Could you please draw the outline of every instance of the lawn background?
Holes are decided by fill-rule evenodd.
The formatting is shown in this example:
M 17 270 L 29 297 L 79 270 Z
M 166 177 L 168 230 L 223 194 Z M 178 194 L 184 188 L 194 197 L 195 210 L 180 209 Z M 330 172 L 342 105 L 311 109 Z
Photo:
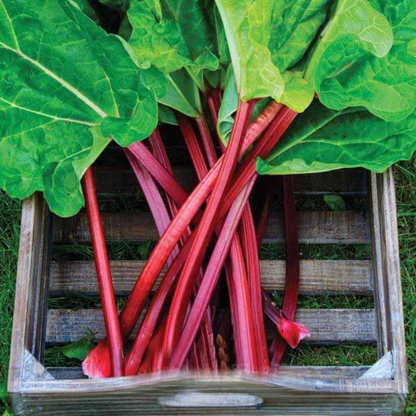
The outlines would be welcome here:
M 395 169 L 400 246 L 403 292 L 409 375 L 409 398 L 406 415 L 416 415 L 416 300 L 416 164 L 416 156 L 413 160 L 398 164 Z M 0 327 L 0 416 L 7 410 L 11 411 L 5 392 L 6 388 L 13 308 L 15 283 L 19 237 L 21 205 L 19 201 L 11 200 L 4 193 L 0 193 Z

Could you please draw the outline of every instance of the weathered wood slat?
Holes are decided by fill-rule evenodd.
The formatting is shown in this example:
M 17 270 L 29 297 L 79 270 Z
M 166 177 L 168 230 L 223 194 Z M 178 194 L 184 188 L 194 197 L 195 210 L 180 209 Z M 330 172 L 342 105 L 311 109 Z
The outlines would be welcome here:
M 366 171 L 358 169 L 334 171 L 329 174 L 301 175 L 297 175 L 295 179 L 295 192 L 305 195 L 321 195 L 331 193 L 340 193 L 346 195 L 365 195 L 367 192 Z M 95 173 L 97 186 L 97 192 L 103 196 L 107 195 L 110 196 L 118 194 L 133 195 L 140 189 L 132 171 L 128 168 L 101 167 L 96 169 Z M 196 177 L 192 168 L 187 166 L 178 166 L 174 168 L 174 175 L 177 180 L 185 189 L 190 190 L 196 185 Z
M 306 325 L 312 336 L 304 341 L 308 343 L 333 344 L 345 342 L 358 343 L 374 343 L 376 339 L 376 326 L 374 310 L 322 309 L 305 309 L 297 311 L 296 320 Z M 105 331 L 101 310 L 65 310 L 57 309 L 48 311 L 48 316 L 46 336 L 46 343 L 50 345 L 72 343 L 85 336 L 87 330 L 91 331 L 99 338 L 104 337 Z M 276 328 L 269 322 L 266 328 L 269 337 L 273 336 Z
M 281 376 L 289 376 L 307 378 L 317 378 L 317 377 L 330 379 L 335 378 L 359 378 L 372 367 L 366 366 L 342 366 L 338 367 L 334 366 L 280 366 L 278 374 Z M 86 377 L 83 372 L 81 367 L 48 367 L 47 370 L 54 378 L 61 380 L 85 379 Z
M 49 281 L 48 283 L 49 258 L 51 235 L 51 216 L 46 203 L 41 194 L 36 193 L 23 201 L 20 235 L 18 267 L 16 277 L 16 294 L 15 299 L 9 370 L 8 392 L 20 390 L 23 378 L 31 378 L 39 370 L 31 365 L 26 365 L 28 355 L 34 357 L 34 361 L 42 359 L 44 350 L 45 326 Z
M 408 394 L 408 386 L 406 362 L 406 343 L 404 325 L 404 317 L 401 280 L 400 272 L 401 268 L 400 260 L 395 188 L 393 171 L 391 167 L 382 175 L 372 174 L 370 179 L 371 187 L 371 214 L 372 242 L 374 269 L 374 282 L 377 289 L 375 296 L 375 303 L 377 312 L 378 336 L 378 347 L 380 355 L 384 355 L 393 350 L 393 366 L 397 389 L 404 396 Z
M 331 244 L 335 243 L 354 244 L 370 243 L 369 226 L 366 213 L 349 211 L 341 212 L 317 212 L 298 212 L 298 219 L 299 239 L 301 243 Z M 107 242 L 123 241 L 142 242 L 159 239 L 152 217 L 149 213 L 102 213 L 103 226 Z M 82 213 L 72 218 L 65 218 L 54 217 L 53 238 L 54 243 L 65 243 L 73 241 L 81 243 L 90 242 L 90 237 L 86 215 Z M 264 241 L 267 242 L 284 243 L 282 217 L 281 213 L 273 212 L 270 218 Z
M 371 261 L 347 260 L 302 260 L 300 269 L 301 273 L 300 290 L 302 295 L 324 294 L 345 294 L 368 295 L 373 293 Z M 64 262 L 53 262 L 52 266 L 50 295 L 55 296 L 69 295 L 74 293 L 86 295 L 98 295 L 98 288 L 94 263 L 90 261 L 68 261 Z M 122 296 L 128 295 L 146 261 L 111 261 L 110 265 L 116 294 Z M 262 260 L 261 265 L 263 287 L 267 290 L 283 291 L 285 278 L 285 260 Z M 155 289 L 159 286 L 159 279 L 156 284 Z

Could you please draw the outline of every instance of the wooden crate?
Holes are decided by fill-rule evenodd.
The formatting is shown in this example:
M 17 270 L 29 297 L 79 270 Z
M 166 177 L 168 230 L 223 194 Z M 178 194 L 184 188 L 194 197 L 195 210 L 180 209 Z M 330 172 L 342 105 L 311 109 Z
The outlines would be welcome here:
M 8 386 L 16 415 L 121 415 L 198 414 L 204 411 L 209 414 L 332 415 L 400 415 L 405 405 L 407 390 L 406 366 L 394 184 L 392 170 L 380 175 L 367 175 L 364 171 L 352 170 L 296 178 L 297 195 L 320 196 L 332 191 L 347 196 L 359 196 L 368 200 L 368 210 L 364 212 L 299 212 L 299 235 L 301 243 L 332 244 L 372 244 L 372 260 L 305 260 L 301 262 L 301 294 L 356 295 L 374 297 L 374 309 L 321 309 L 299 310 L 296 319 L 309 327 L 312 336 L 305 342 L 333 346 L 342 343 L 375 344 L 380 359 L 371 366 L 311 367 L 282 366 L 280 371 L 268 377 L 258 377 L 236 373 L 215 377 L 191 375 L 163 375 L 159 377 L 135 377 L 87 381 L 79 368 L 48 368 L 44 363 L 45 347 L 73 342 L 81 338 L 88 327 L 100 338 L 105 331 L 100 310 L 76 310 L 48 309 L 48 298 L 78 294 L 98 295 L 93 263 L 84 261 L 51 261 L 52 245 L 72 242 L 89 243 L 89 235 L 85 214 L 64 220 L 51 216 L 41 196 L 35 195 L 24 202 L 23 211 L 9 382 Z M 140 242 L 157 238 L 155 227 L 148 212 L 102 214 L 107 241 L 127 241 Z M 132 174 L 123 169 L 101 168 L 97 173 L 98 190 L 101 198 L 109 198 L 138 191 Z M 111 263 L 117 295 L 127 295 L 144 261 L 123 261 Z M 261 265 L 264 286 L 270 290 L 284 290 L 284 260 L 264 260 Z M 272 214 L 265 241 L 283 243 L 282 221 L 279 213 Z M 180 166 L 175 173 L 185 188 L 192 184 L 192 172 Z

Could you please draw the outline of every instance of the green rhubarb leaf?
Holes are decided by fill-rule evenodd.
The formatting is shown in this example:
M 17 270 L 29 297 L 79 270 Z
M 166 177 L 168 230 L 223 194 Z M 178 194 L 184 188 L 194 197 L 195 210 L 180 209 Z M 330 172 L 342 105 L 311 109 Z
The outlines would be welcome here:
M 306 53 L 309 47 L 316 36 L 326 16 L 328 0 L 294 0 L 290 1 L 270 1 L 262 18 L 269 14 L 270 22 L 269 26 L 265 26 L 266 30 L 270 30 L 270 37 L 267 32 L 263 34 L 264 39 L 262 50 L 268 49 L 272 63 L 282 75 L 278 78 L 283 82 L 284 88 L 279 97 L 274 96 L 273 98 L 298 112 L 302 112 L 310 105 L 314 93 L 312 84 L 304 79 L 303 71 L 291 69 Z M 227 139 L 233 123 L 238 101 L 235 95 L 235 86 L 228 84 L 225 90 L 230 89 L 220 113 L 218 131 L 223 140 Z M 250 29 L 244 29 L 248 23 L 243 19 L 242 28 L 236 35 L 236 40 L 243 42 L 245 38 L 240 33 L 246 31 L 251 40 Z M 260 69 L 253 67 L 253 74 L 262 73 Z M 257 10 L 256 7 L 261 7 L 260 2 L 256 2 L 256 6 L 252 6 L 253 10 Z M 252 79 L 252 84 L 257 86 L 257 80 Z M 252 54 L 251 49 L 247 49 L 247 53 Z M 233 99 L 229 98 L 232 92 Z
M 272 97 L 275 101 L 280 101 L 284 88 L 284 82 L 280 72 L 273 62 L 271 53 L 268 46 L 271 38 L 272 18 L 275 2 L 268 0 L 244 0 L 237 2 L 233 0 L 215 0 L 222 19 L 226 34 L 236 81 L 239 100 L 247 101 L 257 98 Z
M 213 52 L 217 57 L 219 61 L 219 68 L 215 71 L 204 70 L 204 76 L 211 87 L 216 88 L 224 89 L 226 81 L 227 71 L 231 63 L 231 59 L 224 27 L 222 22 L 221 17 L 215 4 L 215 2 L 207 0 L 204 10 L 206 10 L 205 14 L 209 23 L 211 33 L 215 33 L 214 40 L 212 47 Z
M 176 117 L 174 113 L 170 108 L 160 104 L 158 113 L 159 117 L 159 122 L 163 124 L 177 125 L 178 123 Z
M 225 89 L 223 95 L 221 104 L 218 115 L 217 131 L 219 136 L 223 143 L 227 143 L 231 133 L 233 127 L 235 116 L 237 110 L 238 104 L 238 94 L 235 79 L 234 73 L 231 66 L 226 77 Z
M 122 146 L 147 137 L 157 125 L 157 109 L 154 94 L 147 89 L 142 77 L 143 71 L 137 68 L 125 43 L 119 37 L 108 34 L 87 17 L 71 0 L 45 0 L 41 2 L 2 0 L 0 4 L 0 186 L 13 197 L 24 198 L 36 191 L 43 191 L 52 211 L 62 216 L 74 215 L 84 204 L 79 181 L 87 168 L 98 156 L 113 136 Z
M 233 126 L 238 103 L 238 97 L 234 74 L 230 66 L 226 79 L 227 79 L 222 101 L 218 116 L 217 132 L 223 143 L 227 145 Z M 270 99 L 266 98 L 257 102 L 253 111 L 251 118 L 252 121 L 259 115 L 270 102 Z
M 314 93 L 313 85 L 304 78 L 304 71 L 299 69 L 293 69 L 305 55 L 316 36 L 326 17 L 328 6 L 328 0 L 292 0 L 290 1 L 276 1 L 272 19 L 272 24 L 271 37 L 269 43 L 269 49 L 272 55 L 272 60 L 283 75 L 284 84 L 285 84 L 283 95 L 280 101 L 287 106 L 297 112 L 303 112 L 309 106 L 312 101 Z
M 345 211 L 347 210 L 346 205 L 344 200 L 341 196 L 337 195 L 324 195 L 324 200 L 329 209 L 333 211 Z
M 192 118 L 198 118 L 202 112 L 202 104 L 201 104 L 199 91 L 197 85 L 192 80 L 186 70 L 183 69 L 170 74 L 167 76 L 168 84 L 167 92 L 165 96 L 159 100 L 159 102 Z
M 375 172 L 381 172 L 397 161 L 409 159 L 416 149 L 416 116 L 413 112 L 406 120 L 395 122 L 387 122 L 378 118 L 362 108 L 357 108 L 338 111 L 328 109 L 318 102 L 314 102 L 307 111 L 296 119 L 289 130 L 271 153 L 266 160 L 258 160 L 257 169 L 260 174 L 280 175 L 325 172 L 338 169 L 362 167 Z
M 414 40 L 416 35 L 416 5 L 414 1 L 401 0 L 393 3 L 389 1 L 340 0 L 312 55 L 305 76 L 313 83 L 321 101 L 327 107 L 338 110 L 350 107 L 365 107 L 372 113 L 388 121 L 397 121 L 405 118 L 414 111 L 416 103 L 416 57 L 413 51 Z
M 174 72 L 192 63 L 190 52 L 182 34 L 180 26 L 175 20 L 158 17 L 146 0 L 133 2 L 127 14 L 132 29 L 132 33 L 129 42 L 137 60 L 143 65 L 154 65 L 161 70 L 167 73 Z
M 285 105 L 295 111 L 299 113 L 303 112 L 308 108 L 312 101 L 314 96 L 314 92 L 312 84 L 303 78 L 303 72 L 298 72 L 286 71 L 283 75 L 285 86 L 284 92 L 280 101 Z
M 191 77 L 201 91 L 205 91 L 204 71 L 216 71 L 219 66 L 215 45 L 216 43 L 215 32 L 210 23 L 211 1 L 205 0 L 161 0 L 162 12 L 166 19 L 176 22 L 179 26 L 190 53 L 193 64 L 186 67 Z
M 326 17 L 328 6 L 328 0 L 288 0 L 284 1 L 275 1 L 275 6 L 272 18 L 271 35 L 269 43 L 273 63 L 277 66 L 281 73 L 285 72 L 299 62 L 304 55 L 315 38 Z
M 162 17 L 162 10 L 160 0 L 145 0 L 145 1 L 151 9 L 159 21 Z
M 64 355 L 69 358 L 73 358 L 77 359 L 81 361 L 85 360 L 88 354 L 94 347 L 94 336 L 89 332 L 86 336 L 75 342 L 62 347 L 61 350 Z
M 91 19 L 97 23 L 99 23 L 99 18 L 95 10 L 91 5 L 88 0 L 69 0 L 76 4 L 80 9 L 82 11 Z

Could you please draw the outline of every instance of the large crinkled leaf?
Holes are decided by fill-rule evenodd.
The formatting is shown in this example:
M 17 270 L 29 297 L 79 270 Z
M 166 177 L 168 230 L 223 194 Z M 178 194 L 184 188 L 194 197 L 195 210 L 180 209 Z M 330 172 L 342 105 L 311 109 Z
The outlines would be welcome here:
M 162 10 L 163 15 L 167 19 L 175 21 L 181 29 L 182 36 L 188 47 L 194 65 L 187 66 L 186 68 L 194 82 L 198 85 L 199 89 L 205 91 L 204 71 L 216 71 L 220 65 L 216 54 L 216 43 L 215 32 L 210 24 L 209 7 L 210 0 L 161 0 Z
M 157 124 L 157 104 L 153 93 L 146 88 L 142 78 L 143 71 L 138 69 L 121 39 L 106 33 L 84 14 L 77 5 L 67 0 L 45 0 L 41 2 L 1 0 L 0 8 L 0 186 L 13 196 L 23 198 L 38 190 L 44 192 L 51 209 L 59 215 L 69 216 L 74 214 L 84 205 L 79 181 L 85 171 L 106 145 L 111 136 L 123 145 L 146 138 Z
M 414 113 L 404 120 L 396 122 L 387 122 L 378 118 L 362 108 L 337 111 L 328 109 L 318 102 L 314 102 L 312 106 L 302 115 L 297 118 L 288 132 L 278 144 L 266 160 L 258 160 L 257 169 L 260 174 L 280 175 L 324 172 L 338 169 L 362 167 L 377 172 L 381 172 L 397 161 L 410 158 L 416 149 L 416 117 Z
M 158 98 L 161 103 L 191 117 L 199 117 L 202 111 L 198 88 L 205 89 L 204 70 L 216 70 L 218 66 L 218 60 L 209 49 L 207 22 L 203 16 L 200 2 L 172 1 L 163 1 L 163 8 L 159 14 L 145 1 L 138 1 L 132 4 L 128 13 L 128 17 L 132 30 L 129 42 L 139 66 L 144 67 L 153 64 L 167 75 L 168 86 L 167 93 Z M 193 20 L 189 23 L 188 18 Z
M 270 36 L 265 34 L 264 48 L 268 49 L 271 55 L 271 61 L 283 75 L 279 77 L 283 81 L 284 87 L 277 101 L 281 102 L 297 112 L 302 112 L 310 105 L 314 93 L 312 84 L 304 79 L 304 71 L 290 69 L 306 54 L 309 47 L 319 30 L 326 16 L 328 0 L 292 0 L 288 1 L 273 1 L 268 3 L 267 13 L 270 13 Z M 223 140 L 226 141 L 232 125 L 238 102 L 234 86 L 228 81 L 223 102 L 223 107 L 220 113 L 218 128 L 219 133 Z M 251 82 L 257 87 L 257 78 Z
M 192 63 L 190 52 L 177 22 L 172 19 L 158 18 L 153 9 L 149 5 L 147 1 L 142 0 L 133 2 L 127 14 L 132 30 L 129 43 L 137 59 L 143 66 L 152 64 L 161 70 L 167 73 L 173 72 L 182 68 L 186 65 L 191 65 Z
M 318 43 L 309 63 L 306 76 L 312 81 L 322 103 L 330 108 L 339 110 L 343 108 L 361 106 L 365 107 L 372 113 L 388 121 L 394 121 L 405 118 L 414 111 L 416 99 L 415 93 L 416 61 L 412 48 L 416 34 L 415 1 L 396 1 L 340 0 L 331 19 Z
M 326 17 L 328 6 L 328 0 L 280 0 L 275 2 L 275 7 L 273 12 L 271 30 L 271 37 L 268 45 L 272 55 L 272 61 L 282 73 L 293 67 L 303 57 L 316 36 Z
M 47 117 L 39 117 L 31 119 L 25 116 L 24 111 L 14 107 L 0 108 L 0 185 L 11 197 L 26 198 L 36 191 L 43 191 L 46 199 L 52 211 L 61 216 L 66 217 L 74 215 L 85 204 L 79 181 L 85 171 L 108 144 L 110 140 L 101 135 L 99 127 L 89 128 L 81 124 L 73 123 Z
M 313 87 L 311 83 L 304 79 L 303 72 L 299 71 L 287 71 L 283 74 L 283 78 L 285 83 L 285 88 L 282 96 L 280 102 L 295 111 L 301 113 L 307 109 L 311 103 L 314 96 L 314 92 Z
M 231 0 L 215 0 L 224 25 L 235 75 L 239 99 L 243 101 L 247 101 L 257 98 L 272 97 L 275 101 L 280 101 L 284 87 L 283 79 L 279 70 L 272 61 L 271 53 L 268 47 L 270 41 L 274 1 L 266 0 L 243 0 L 239 1 Z

